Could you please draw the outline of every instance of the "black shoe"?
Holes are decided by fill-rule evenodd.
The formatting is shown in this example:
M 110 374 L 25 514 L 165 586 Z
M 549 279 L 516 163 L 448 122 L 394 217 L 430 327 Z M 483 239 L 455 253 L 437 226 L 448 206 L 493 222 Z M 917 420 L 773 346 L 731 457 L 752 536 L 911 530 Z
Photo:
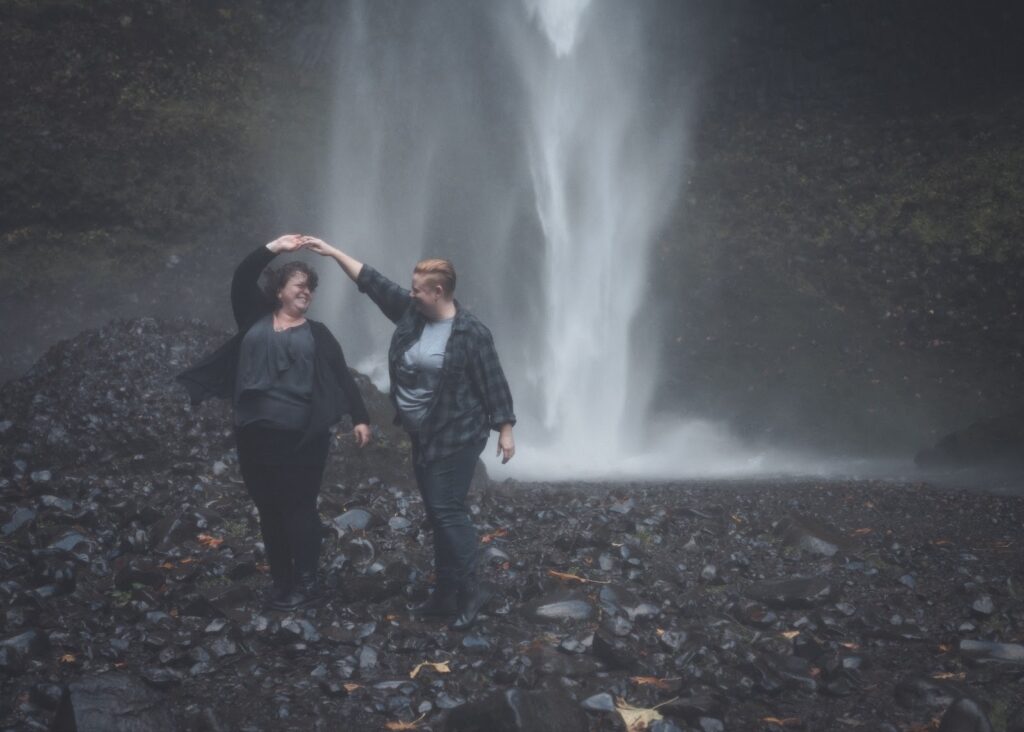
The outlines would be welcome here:
M 425 601 L 412 607 L 411 611 L 413 615 L 425 617 L 446 617 L 455 615 L 458 611 L 456 593 L 451 590 L 436 588 Z
M 263 604 L 264 608 L 271 609 L 274 604 L 283 600 L 292 591 L 292 582 L 290 580 L 274 580 L 266 592 L 263 599 Z
M 458 594 L 458 615 L 449 625 L 450 629 L 457 631 L 467 631 L 474 625 L 482 608 L 492 597 L 493 593 L 487 586 L 474 582 L 470 582 Z
M 299 576 L 295 585 L 285 594 L 270 601 L 267 605 L 269 609 L 287 612 L 310 606 L 322 599 L 322 593 L 318 582 L 315 573 L 307 573 Z

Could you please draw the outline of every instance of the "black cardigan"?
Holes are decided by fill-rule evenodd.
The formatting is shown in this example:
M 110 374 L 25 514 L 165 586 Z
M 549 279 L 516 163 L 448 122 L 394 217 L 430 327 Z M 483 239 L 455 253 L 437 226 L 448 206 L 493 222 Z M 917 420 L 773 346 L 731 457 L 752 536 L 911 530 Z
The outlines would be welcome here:
M 210 397 L 233 399 L 241 341 L 251 325 L 275 309 L 257 284 L 264 267 L 277 255 L 262 245 L 246 257 L 236 269 L 231 285 L 231 301 L 238 332 L 219 348 L 176 377 L 185 387 L 194 406 Z M 309 320 L 315 347 L 313 382 L 310 419 L 301 444 L 326 431 L 346 414 L 351 415 L 354 424 L 369 424 L 369 413 L 347 365 L 340 345 L 323 323 Z

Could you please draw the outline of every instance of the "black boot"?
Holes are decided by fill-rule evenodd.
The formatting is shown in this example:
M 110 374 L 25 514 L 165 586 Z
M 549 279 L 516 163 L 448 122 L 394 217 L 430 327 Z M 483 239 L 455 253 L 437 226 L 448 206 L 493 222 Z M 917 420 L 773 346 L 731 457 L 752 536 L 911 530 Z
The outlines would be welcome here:
M 263 604 L 266 609 L 274 609 L 275 604 L 279 603 L 288 596 L 292 589 L 292 584 L 290 580 L 275 578 L 266 593 Z
M 289 612 L 309 606 L 319 601 L 322 596 L 316 572 L 302 572 L 298 577 L 294 585 L 288 593 L 275 601 L 268 603 L 268 607 L 274 610 Z
M 438 586 L 425 601 L 412 607 L 411 611 L 413 615 L 424 617 L 446 617 L 455 615 L 458 611 L 456 592 L 452 587 Z
M 480 611 L 493 595 L 490 588 L 474 579 L 467 581 L 459 591 L 457 601 L 458 616 L 448 625 L 450 629 L 457 631 L 468 631 L 475 623 Z

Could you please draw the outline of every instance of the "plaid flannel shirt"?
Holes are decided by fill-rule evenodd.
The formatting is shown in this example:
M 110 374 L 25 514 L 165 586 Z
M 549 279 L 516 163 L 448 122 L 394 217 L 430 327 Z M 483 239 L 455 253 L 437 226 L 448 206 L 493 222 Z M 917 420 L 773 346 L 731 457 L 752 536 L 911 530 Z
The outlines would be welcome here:
M 428 463 L 450 455 L 485 437 L 491 429 L 497 430 L 505 423 L 515 424 L 511 394 L 496 351 L 490 330 L 456 301 L 457 310 L 437 386 L 417 437 L 418 458 L 421 463 Z M 389 319 L 396 324 L 388 355 L 391 400 L 397 411 L 396 388 L 396 370 L 402 354 L 420 338 L 426 320 L 414 306 L 409 291 L 393 282 L 368 265 L 364 265 L 356 281 L 360 291 L 366 293 Z

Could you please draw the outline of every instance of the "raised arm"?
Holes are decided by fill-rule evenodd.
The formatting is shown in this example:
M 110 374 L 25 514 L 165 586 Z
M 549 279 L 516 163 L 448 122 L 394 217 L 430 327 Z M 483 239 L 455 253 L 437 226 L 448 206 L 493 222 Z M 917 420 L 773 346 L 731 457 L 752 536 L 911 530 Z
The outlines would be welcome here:
M 360 262 L 349 255 L 328 244 L 322 240 L 311 236 L 303 236 L 302 241 L 305 248 L 323 256 L 327 256 L 335 260 L 350 279 L 356 282 L 364 266 L 362 262 Z
M 412 305 L 409 291 L 393 282 L 378 272 L 373 267 L 366 265 L 316 237 L 306 236 L 303 240 L 303 246 L 312 251 L 335 260 L 346 274 L 356 283 L 360 291 L 366 293 L 386 316 L 393 322 L 397 322 Z
M 231 304 L 236 324 L 240 330 L 245 329 L 260 317 L 267 313 L 272 307 L 259 287 L 259 278 L 266 265 L 279 253 L 298 250 L 302 245 L 301 237 L 297 235 L 284 235 L 251 252 L 236 268 L 231 284 Z

